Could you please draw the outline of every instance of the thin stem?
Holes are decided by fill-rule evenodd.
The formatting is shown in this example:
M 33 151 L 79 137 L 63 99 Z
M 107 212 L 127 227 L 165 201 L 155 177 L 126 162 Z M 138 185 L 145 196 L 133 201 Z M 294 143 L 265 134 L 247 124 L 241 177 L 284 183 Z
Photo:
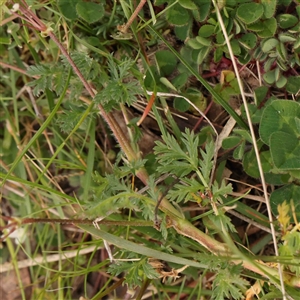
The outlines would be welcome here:
M 119 29 L 122 33 L 127 33 L 128 30 L 131 25 L 136 17 L 137 17 L 138 14 L 143 7 L 147 0 L 141 0 L 139 4 L 136 8 L 135 10 L 127 22 L 124 26 L 120 26 Z
M 69 224 L 81 224 L 92 225 L 94 224 L 94 220 L 84 219 L 57 219 L 35 218 L 26 218 L 21 220 L 22 221 L 17 224 L 21 225 L 37 223 L 57 223 L 62 225 Z M 96 223 L 99 223 L 103 225 L 114 226 L 134 226 L 138 227 L 147 226 L 153 226 L 153 222 L 151 221 L 141 221 L 137 220 L 133 221 L 120 221 L 106 220 L 104 219 Z
M 95 93 L 91 86 L 86 80 L 68 53 L 61 43 L 58 40 L 55 35 L 51 32 L 48 33 L 48 34 L 50 38 L 54 41 L 61 51 L 68 61 L 72 67 L 77 76 L 79 77 L 83 84 L 86 89 L 92 98 L 96 97 L 95 96 Z

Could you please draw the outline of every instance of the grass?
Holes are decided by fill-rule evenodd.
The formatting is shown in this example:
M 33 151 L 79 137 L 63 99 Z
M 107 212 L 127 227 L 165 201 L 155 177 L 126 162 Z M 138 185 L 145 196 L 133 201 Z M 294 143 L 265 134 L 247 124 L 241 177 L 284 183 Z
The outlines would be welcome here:
M 3 6 L 1 54 L 4 58 L 0 63 L 2 72 L 0 125 L 1 135 L 1 228 L 3 232 L 1 254 L 1 272 L 15 287 L 3 290 L 7 299 L 17 294 L 23 299 L 153 299 L 243 299 L 246 295 L 250 299 L 296 299 L 299 286 L 299 259 L 297 255 L 300 244 L 297 187 L 293 187 L 291 196 L 278 203 L 272 191 L 299 183 L 298 166 L 284 169 L 274 163 L 268 171 L 262 152 L 274 148 L 271 144 L 263 144 L 257 133 L 264 119 L 253 121 L 261 109 L 283 93 L 299 104 L 299 91 L 294 91 L 292 83 L 299 77 L 299 65 L 286 62 L 290 68 L 279 74 L 288 78 L 285 87 L 279 87 L 268 78 L 268 93 L 253 109 L 259 89 L 251 88 L 250 73 L 262 79 L 261 68 L 250 70 L 249 61 L 242 66 L 234 44 L 229 41 L 227 14 L 238 11 L 240 3 L 230 2 L 223 6 L 214 2 L 180 1 L 167 5 L 156 1 L 157 7 L 148 1 L 128 29 L 118 28 L 134 15 L 135 1 L 106 2 L 54 1 L 34 2 L 31 8 L 24 1 L 7 1 Z M 192 40 L 197 24 L 212 26 L 213 21 L 208 22 L 208 15 L 216 17 L 218 34 L 224 38 L 224 45 L 217 44 L 197 54 L 198 66 L 186 53 L 188 40 Z M 272 14 L 277 17 L 280 34 L 288 19 L 294 25 L 293 7 L 298 12 L 298 3 L 278 3 L 278 10 Z M 202 96 L 221 113 L 225 121 L 212 111 L 205 115 L 191 98 L 190 87 L 194 88 L 194 98 Z M 237 12 L 236 23 L 242 28 L 240 34 L 252 32 L 247 22 Z M 275 169 L 289 179 L 285 182 L 273 183 L 269 177 Z M 251 152 L 246 148 L 254 148 L 255 167 L 242 159 Z M 201 6 L 200 13 L 208 9 L 207 18 L 191 14 L 196 3 Z M 142 123 L 136 115 L 141 102 L 148 117 Z M 225 149 L 224 139 L 236 139 L 238 133 L 239 143 Z M 202 117 L 209 122 L 197 128 L 190 120 Z M 199 112 L 184 111 L 180 105 L 185 100 Z M 222 49 L 223 65 L 216 62 L 217 49 Z M 225 69 L 213 76 L 208 69 L 216 66 Z M 13 3 L 20 3 L 20 10 L 11 13 Z M 198 41 L 210 44 L 209 38 L 199 36 Z M 267 62 L 269 58 L 256 59 L 258 65 Z M 236 98 L 240 108 L 235 109 L 231 103 Z M 159 50 L 163 58 L 152 59 Z M 295 44 L 288 44 L 294 51 L 299 57 Z M 181 19 L 187 18 L 186 24 L 177 24 Z M 286 13 L 285 19 L 280 19 L 283 8 Z M 147 148 L 147 154 L 139 152 L 142 147 Z M 156 102 L 147 105 L 150 96 Z M 186 27 L 187 40 L 182 38 Z M 293 154 L 300 154 L 295 145 Z M 239 114 L 242 106 L 246 114 Z M 181 121 L 186 129 L 180 130 Z M 225 65 L 229 59 L 233 65 Z M 241 72 L 244 67 L 248 76 Z

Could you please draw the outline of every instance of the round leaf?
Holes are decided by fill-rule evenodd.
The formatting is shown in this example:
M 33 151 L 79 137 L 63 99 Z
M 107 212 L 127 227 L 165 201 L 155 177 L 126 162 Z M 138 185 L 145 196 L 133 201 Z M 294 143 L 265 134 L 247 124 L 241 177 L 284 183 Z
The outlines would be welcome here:
M 188 98 L 196 107 L 202 111 L 203 111 L 206 109 L 207 105 L 207 100 L 203 95 L 198 89 L 190 88 L 188 88 L 184 94 L 184 96 Z M 196 114 L 200 114 L 192 107 L 190 110 Z
M 192 38 L 192 39 L 187 40 L 186 45 L 192 48 L 193 49 L 201 49 L 203 46 L 204 45 L 200 43 L 196 38 Z
M 240 20 L 246 24 L 250 24 L 253 23 L 261 18 L 264 12 L 263 4 L 262 6 L 261 4 L 252 2 L 253 3 L 248 3 L 242 4 L 238 7 L 237 11 L 237 15 Z
M 270 201 L 272 210 L 275 216 L 276 215 L 278 214 L 277 208 L 279 204 L 282 204 L 285 200 L 289 203 L 291 203 L 292 199 L 295 206 L 295 211 L 298 218 L 300 217 L 300 206 L 299 202 L 300 196 L 300 186 L 298 186 L 294 184 L 284 185 L 283 187 L 276 190 L 271 194 Z
M 175 26 L 174 30 L 175 34 L 178 39 L 183 41 L 188 37 L 189 37 L 192 30 L 192 19 L 190 19 L 188 23 L 184 25 L 179 26 Z
M 179 75 L 175 77 L 172 81 L 172 83 L 176 89 L 179 89 L 183 87 L 187 82 L 188 78 L 188 74 L 186 73 L 180 73 Z
M 167 16 L 166 14 L 167 19 L 170 23 L 174 25 L 181 26 L 187 24 L 190 18 L 190 13 L 189 15 L 188 10 L 182 8 L 181 5 L 177 4 L 176 4 L 170 8 L 167 12 Z
M 203 38 L 210 37 L 214 34 L 215 26 L 211 25 L 205 25 L 201 26 L 198 32 L 198 35 L 201 37 L 205 37 Z
M 241 44 L 247 49 L 253 49 L 255 46 L 257 42 L 257 38 L 255 34 L 251 33 L 246 33 L 248 34 L 244 34 L 239 40 L 240 44 Z
M 196 39 L 198 42 L 204 46 L 209 46 L 211 45 L 211 41 L 209 39 L 199 36 L 197 36 Z
M 289 28 L 295 25 L 299 21 L 298 18 L 292 15 L 288 14 L 281 14 L 278 18 L 278 22 L 280 27 L 284 29 Z
M 161 75 L 166 76 L 170 75 L 175 69 L 177 64 L 177 59 L 175 55 L 171 52 L 167 50 L 162 50 L 157 52 L 156 52 L 155 56 L 157 61 L 157 63 L 161 72 Z
M 272 18 L 256 22 L 256 23 L 247 26 L 247 27 L 249 30 L 257 32 L 257 35 L 262 38 L 264 38 L 273 37 L 277 30 L 277 22 L 275 18 L 273 16 Z
M 177 97 L 174 99 L 173 106 L 174 108 L 181 112 L 185 112 L 189 109 L 190 105 L 189 103 L 182 98 Z
M 223 140 L 222 144 L 222 148 L 225 149 L 230 149 L 235 147 L 240 143 L 242 142 L 241 137 L 237 136 L 231 136 Z
M 58 6 L 62 14 L 67 18 L 71 20 L 74 20 L 78 18 L 76 10 L 76 6 L 79 1 L 80 0 L 59 0 L 58 2 Z
M 267 18 L 269 18 L 273 16 L 276 10 L 277 1 L 275 0 L 261 0 L 262 5 L 263 3 L 264 11 L 264 16 Z
M 287 81 L 286 77 L 282 76 L 282 73 L 281 76 L 280 75 L 277 81 L 276 80 L 276 85 L 278 88 L 282 88 L 286 85 Z
M 102 19 L 104 15 L 104 8 L 102 4 L 99 4 L 91 2 L 79 2 L 76 6 L 77 13 L 79 17 L 80 17 L 90 24 L 98 21 Z
M 289 170 L 300 170 L 300 144 L 298 139 L 296 135 L 280 131 L 277 131 L 272 134 L 270 138 L 270 149 L 272 156 L 274 164 L 277 168 L 284 171 Z
M 262 51 L 266 53 L 275 48 L 278 44 L 279 43 L 277 39 L 273 38 L 272 38 L 265 40 L 262 45 Z
M 191 0 L 179 0 L 179 4 L 183 7 L 187 9 L 193 10 L 197 9 L 197 7 L 195 3 Z
M 275 70 L 271 70 L 267 72 L 263 75 L 263 79 L 264 79 L 266 83 L 271 84 L 273 84 L 275 81 Z
M 289 76 L 287 80 L 286 90 L 290 93 L 295 94 L 299 92 L 300 88 L 300 76 Z
M 275 132 L 280 131 L 285 133 L 294 135 L 298 136 L 299 134 L 297 128 L 296 119 L 300 117 L 300 104 L 296 102 L 287 100 L 274 100 L 265 108 L 263 113 L 259 130 L 260 137 L 265 144 L 269 145 L 271 135 Z

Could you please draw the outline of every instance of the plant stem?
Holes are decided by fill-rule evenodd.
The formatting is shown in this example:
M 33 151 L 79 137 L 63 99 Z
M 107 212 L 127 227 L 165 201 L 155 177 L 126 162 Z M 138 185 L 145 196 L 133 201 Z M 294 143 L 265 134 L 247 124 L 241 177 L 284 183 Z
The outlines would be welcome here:
M 56 223 L 64 225 L 65 224 L 84 224 L 93 225 L 94 221 L 93 220 L 85 219 L 56 219 L 36 218 L 24 218 L 26 219 L 22 219 L 20 225 L 38 223 Z M 103 224 L 101 225 L 115 226 L 135 226 L 139 227 L 146 226 L 153 226 L 153 222 L 151 221 L 140 220 L 130 221 L 119 221 L 107 220 L 103 219 L 97 223 Z
M 140 11 L 143 7 L 147 0 L 141 0 L 140 2 L 131 16 L 127 22 L 124 26 L 120 26 L 119 29 L 122 33 L 127 33 L 128 30 L 134 20 L 137 16 Z

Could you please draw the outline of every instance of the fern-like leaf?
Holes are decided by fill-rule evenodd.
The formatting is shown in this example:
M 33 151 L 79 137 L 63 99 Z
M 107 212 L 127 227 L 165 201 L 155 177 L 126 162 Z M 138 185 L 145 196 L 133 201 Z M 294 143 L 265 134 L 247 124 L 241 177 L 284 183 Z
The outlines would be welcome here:
M 285 234 L 284 238 L 283 238 L 285 242 L 284 243 L 279 249 L 280 255 L 282 257 L 289 257 L 289 260 L 287 266 L 286 264 L 286 268 L 290 271 L 295 273 L 298 278 L 300 275 L 300 265 L 299 260 L 300 262 L 299 256 L 300 250 L 299 252 L 300 246 L 300 232 L 298 231 L 292 231 L 294 232 L 289 232 Z
M 45 64 L 43 65 L 39 65 L 28 67 L 27 73 L 32 76 L 38 76 L 40 77 L 26 84 L 33 87 L 34 87 L 33 92 L 34 95 L 39 96 L 41 92 L 45 92 L 45 89 L 49 89 L 55 91 L 58 95 L 63 91 L 66 81 L 67 75 L 66 77 L 66 72 L 64 66 L 55 64 L 50 66 Z
M 118 108 L 120 104 L 126 104 L 129 106 L 136 101 L 136 95 L 142 94 L 142 90 L 140 86 L 138 81 L 130 74 L 130 69 L 133 65 L 133 61 L 129 59 L 123 59 L 120 63 L 116 63 L 111 55 L 108 59 L 108 67 L 111 77 L 106 83 L 104 89 L 95 96 L 95 101 L 103 106 L 106 111 L 110 111 L 114 108 Z
M 156 142 L 156 146 L 154 148 L 155 153 L 158 158 L 158 162 L 160 165 L 158 168 L 158 172 L 165 173 L 169 172 L 179 177 L 185 176 L 192 172 L 197 170 L 198 166 L 197 150 L 199 141 L 197 137 L 187 129 L 185 133 L 183 134 L 182 143 L 184 146 L 183 150 L 176 139 L 168 133 L 163 137 L 165 144 L 160 141 Z
M 173 189 L 169 192 L 167 196 L 170 200 L 178 202 L 180 202 L 184 200 L 184 202 L 191 201 L 195 202 L 196 201 L 201 201 L 201 198 L 197 196 L 197 193 L 204 190 L 204 186 L 199 183 L 196 179 L 192 178 L 190 179 L 186 178 L 182 180 L 185 184 L 180 183 L 175 185 Z
M 66 133 L 70 133 L 78 123 L 82 117 L 82 116 L 85 111 L 84 107 L 76 106 L 70 103 L 66 103 L 66 108 L 63 114 L 60 114 L 57 119 L 56 122 L 59 126 L 62 131 Z M 86 121 L 87 120 L 83 121 L 86 122 Z
M 27 71 L 28 74 L 32 76 L 38 76 L 40 77 L 26 84 L 29 86 L 34 87 L 33 92 L 34 95 L 39 96 L 41 92 L 44 92 L 46 88 L 51 89 L 52 89 L 52 79 L 51 81 L 52 74 L 50 69 L 51 68 L 46 65 L 38 65 L 34 66 L 31 66 Z
M 213 199 L 214 201 L 218 201 L 219 203 L 223 203 L 222 198 L 222 197 L 226 197 L 226 195 L 231 193 L 232 191 L 232 185 L 230 184 L 225 184 L 227 183 L 223 180 L 222 179 L 221 186 L 219 186 L 218 182 L 215 181 L 212 186 L 211 191 L 212 189 Z
M 92 69 L 93 63 L 93 59 L 89 57 L 87 53 L 74 51 L 70 55 L 73 61 L 82 74 L 83 76 L 86 80 L 90 79 L 89 75 Z M 66 57 L 62 56 L 61 55 L 62 63 L 65 65 L 66 69 L 69 69 L 70 65 Z
M 214 142 L 211 140 L 207 142 L 205 147 L 205 151 L 204 151 L 201 149 L 200 148 L 201 157 L 199 161 L 200 169 L 202 175 L 206 182 L 210 181 L 209 180 L 211 171 L 213 166 L 214 146 Z
M 229 299 L 244 299 L 243 293 L 246 291 L 246 287 L 249 283 L 247 281 L 240 277 L 241 267 L 239 266 L 235 266 L 226 268 L 219 270 L 215 279 L 213 283 L 213 292 L 212 299 L 220 300 Z

